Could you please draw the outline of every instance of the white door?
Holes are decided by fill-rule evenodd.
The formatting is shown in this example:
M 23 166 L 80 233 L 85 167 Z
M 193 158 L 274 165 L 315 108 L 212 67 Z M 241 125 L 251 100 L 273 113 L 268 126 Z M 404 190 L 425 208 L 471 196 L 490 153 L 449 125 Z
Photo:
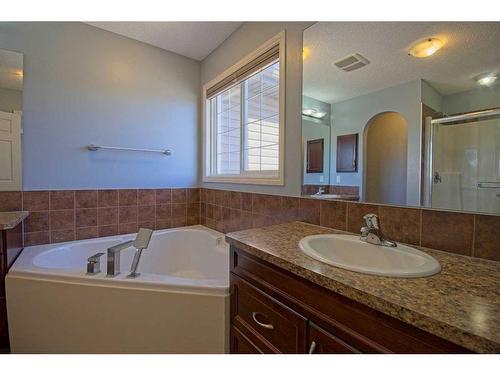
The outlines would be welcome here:
M 13 190 L 21 190 L 22 186 L 21 146 L 21 114 L 4 112 L 0 111 L 0 191 Z

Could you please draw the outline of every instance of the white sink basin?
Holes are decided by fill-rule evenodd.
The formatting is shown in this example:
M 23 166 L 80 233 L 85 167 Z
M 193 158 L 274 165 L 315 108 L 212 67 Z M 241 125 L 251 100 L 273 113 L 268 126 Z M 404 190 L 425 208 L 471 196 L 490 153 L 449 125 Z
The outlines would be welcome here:
M 323 194 L 319 195 L 315 194 L 314 195 L 310 195 L 309 197 L 317 199 L 344 199 L 348 200 L 359 199 L 359 197 L 355 195 L 345 194 Z
M 333 199 L 341 197 L 341 195 L 337 194 L 323 194 L 319 195 L 317 194 L 313 194 L 315 195 L 310 195 L 311 198 L 324 199 Z
M 409 278 L 430 276 L 440 272 L 441 267 L 438 261 L 429 255 L 412 247 L 400 244 L 393 248 L 375 245 L 362 241 L 358 237 L 350 235 L 324 234 L 304 237 L 299 243 L 300 249 L 309 256 L 322 262 L 345 269 L 357 272 L 374 275 Z

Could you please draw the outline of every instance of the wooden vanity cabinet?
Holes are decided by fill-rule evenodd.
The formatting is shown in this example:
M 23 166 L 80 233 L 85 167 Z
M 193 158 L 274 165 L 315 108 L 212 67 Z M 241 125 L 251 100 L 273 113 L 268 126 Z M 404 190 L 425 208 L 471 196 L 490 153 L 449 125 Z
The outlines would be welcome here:
M 10 267 L 22 250 L 23 246 L 22 233 L 22 225 L 18 224 L 15 228 L 7 230 L 0 230 L 0 353 L 4 353 L 9 351 L 9 340 L 7 318 L 5 283 L 5 278 Z
M 331 291 L 262 260 L 231 245 L 230 275 L 231 289 L 231 309 L 230 348 L 231 353 L 319 353 L 464 353 L 468 350 Z

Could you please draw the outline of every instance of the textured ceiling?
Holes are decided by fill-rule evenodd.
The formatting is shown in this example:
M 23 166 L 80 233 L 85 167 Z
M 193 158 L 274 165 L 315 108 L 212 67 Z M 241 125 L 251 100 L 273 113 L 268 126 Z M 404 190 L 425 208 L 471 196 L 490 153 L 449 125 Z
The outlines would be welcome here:
M 424 79 L 443 95 L 447 95 L 477 87 L 475 78 L 479 75 L 490 72 L 500 73 L 500 22 L 407 22 L 371 22 L 320 22 L 307 29 L 304 33 L 304 47 L 310 49 L 310 55 L 304 62 L 304 95 L 331 103 L 337 102 L 417 79 Z M 444 48 L 430 57 L 423 59 L 417 59 L 407 54 L 409 47 L 415 42 L 429 37 L 437 37 L 445 42 Z M 331 63 L 353 53 L 359 53 L 370 61 L 369 65 L 358 70 L 346 73 L 331 65 Z
M 22 91 L 23 77 L 22 75 L 23 71 L 23 55 L 20 53 L 4 50 L 0 49 L 0 88 L 7 89 L 17 90 Z
M 232 33 L 243 23 L 237 22 L 86 22 L 90 25 L 128 37 L 184 56 L 200 61 L 210 54 L 217 47 Z

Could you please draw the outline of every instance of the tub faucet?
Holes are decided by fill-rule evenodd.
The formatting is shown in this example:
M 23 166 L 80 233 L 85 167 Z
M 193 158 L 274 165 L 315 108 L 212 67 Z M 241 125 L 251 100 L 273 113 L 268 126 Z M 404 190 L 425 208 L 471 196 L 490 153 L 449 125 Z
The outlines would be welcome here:
M 120 273 L 120 253 L 121 251 L 130 247 L 131 247 L 135 241 L 131 240 L 116 245 L 111 247 L 107 249 L 107 277 L 114 277 Z
M 138 233 L 136 238 L 134 242 L 134 246 L 136 250 L 131 267 L 129 275 L 126 276 L 129 278 L 134 278 L 138 276 L 137 270 L 142 252 L 142 250 L 147 248 L 149 244 L 153 231 L 149 229 L 141 228 Z
M 361 234 L 360 239 L 369 243 L 382 246 L 392 247 L 396 247 L 397 243 L 391 240 L 385 239 L 380 228 L 379 224 L 378 215 L 370 213 L 363 216 L 366 223 L 366 227 L 361 227 Z
M 138 266 L 142 250 L 148 247 L 153 230 L 141 228 L 138 233 L 135 240 L 128 241 L 118 244 L 107 249 L 107 277 L 114 277 L 120 273 L 120 252 L 130 247 L 135 247 L 136 250 L 129 275 L 127 277 L 133 278 L 139 275 L 136 271 Z

